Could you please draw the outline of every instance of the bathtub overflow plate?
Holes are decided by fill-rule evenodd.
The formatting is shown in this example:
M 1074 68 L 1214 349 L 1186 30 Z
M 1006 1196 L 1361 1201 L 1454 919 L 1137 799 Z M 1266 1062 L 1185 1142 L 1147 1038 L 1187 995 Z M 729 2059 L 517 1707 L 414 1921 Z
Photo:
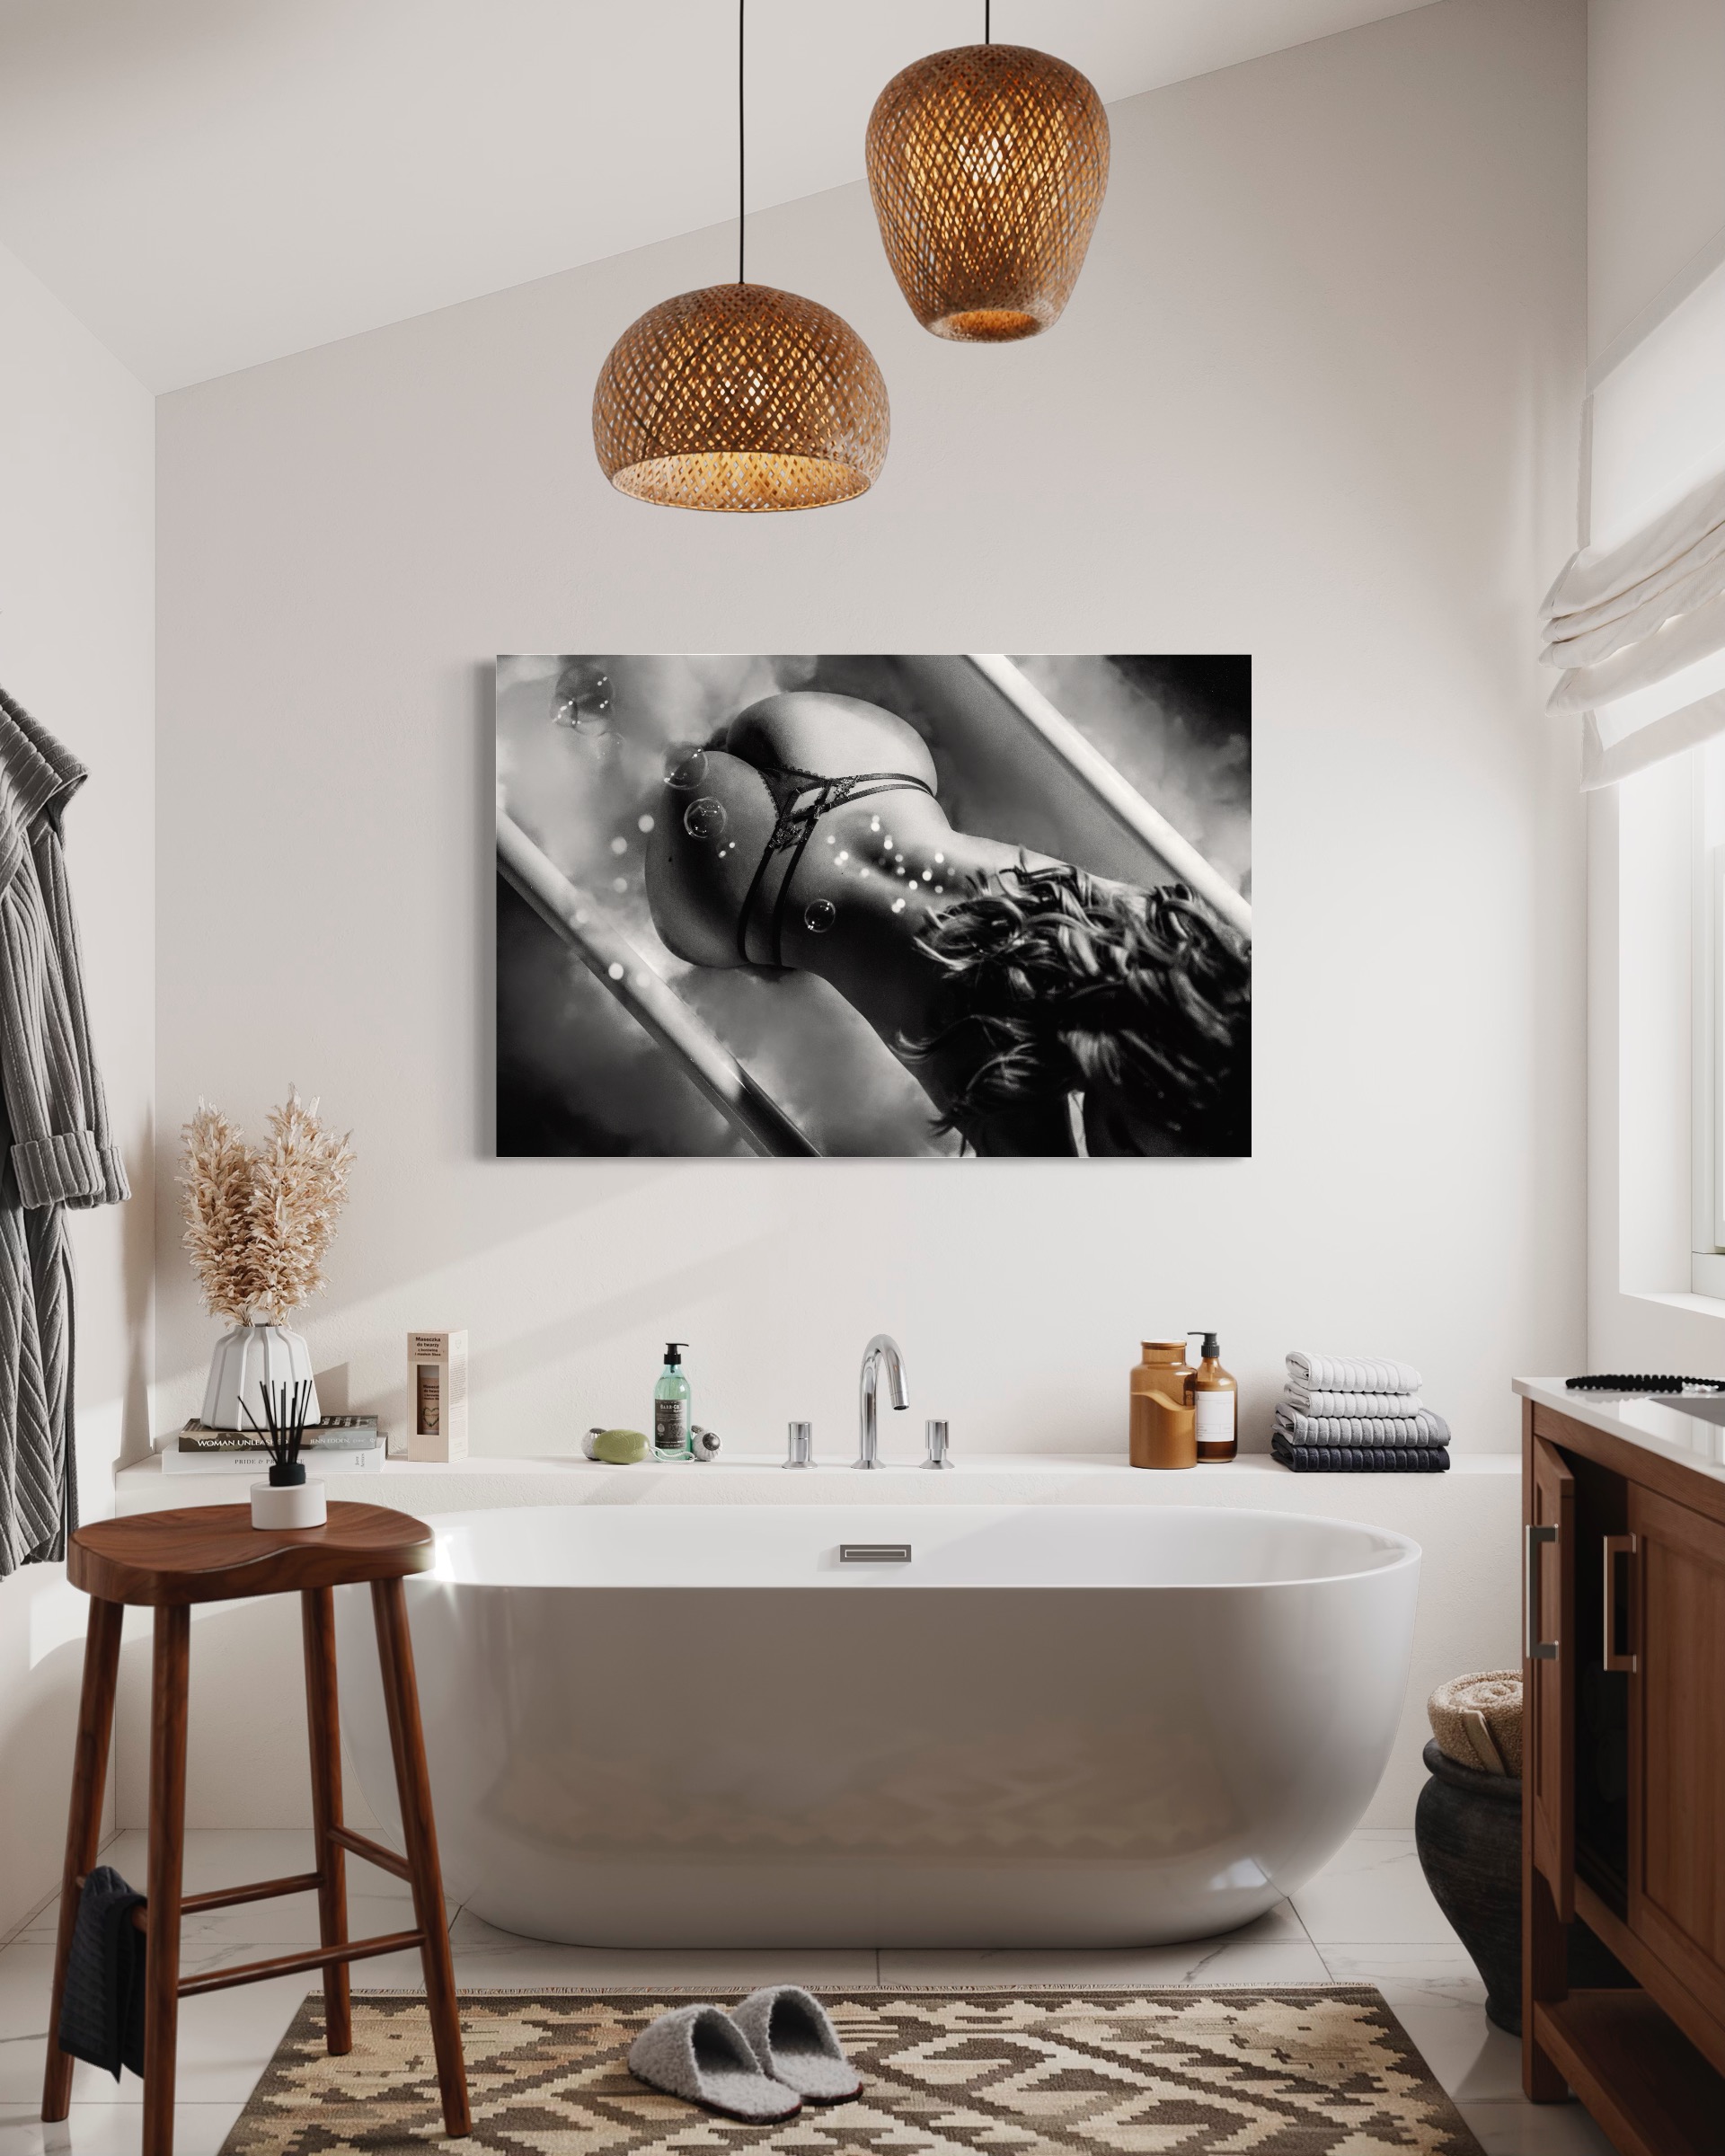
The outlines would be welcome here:
M 840 1542 L 839 1551 L 840 1563 L 852 1564 L 907 1563 L 912 1560 L 912 1546 L 907 1542 Z

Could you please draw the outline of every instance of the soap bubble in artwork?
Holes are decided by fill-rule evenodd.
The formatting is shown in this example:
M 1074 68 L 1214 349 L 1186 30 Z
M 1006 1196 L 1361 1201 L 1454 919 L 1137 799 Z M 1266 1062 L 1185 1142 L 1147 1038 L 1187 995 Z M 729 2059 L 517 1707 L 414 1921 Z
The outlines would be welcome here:
M 706 796 L 694 801 L 685 812 L 683 821 L 686 833 L 698 840 L 708 841 L 720 838 L 727 828 L 728 817 L 723 805 L 712 796 Z
M 836 909 L 833 903 L 826 899 L 816 899 L 805 906 L 802 917 L 805 928 L 811 933 L 821 934 L 830 931 L 836 922 Z
M 666 783 L 677 791 L 695 792 L 706 780 L 708 766 L 706 754 L 698 748 L 691 750 L 686 747 L 672 750 L 667 759 Z
M 615 690 L 607 672 L 589 659 L 577 659 L 563 668 L 557 679 L 552 699 L 552 721 L 591 738 L 607 736 L 612 730 Z

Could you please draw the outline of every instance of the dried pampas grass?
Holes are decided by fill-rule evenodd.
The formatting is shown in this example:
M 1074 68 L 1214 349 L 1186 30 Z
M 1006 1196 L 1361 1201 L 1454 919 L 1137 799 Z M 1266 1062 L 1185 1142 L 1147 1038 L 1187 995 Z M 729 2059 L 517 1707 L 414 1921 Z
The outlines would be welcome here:
M 236 1323 L 280 1322 L 325 1286 L 323 1268 L 356 1157 L 347 1139 L 324 1130 L 317 1119 L 318 1100 L 305 1104 L 292 1088 L 288 1100 L 270 1113 L 270 1138 L 255 1146 L 218 1109 L 202 1100 L 182 1133 L 183 1241 L 210 1314 Z

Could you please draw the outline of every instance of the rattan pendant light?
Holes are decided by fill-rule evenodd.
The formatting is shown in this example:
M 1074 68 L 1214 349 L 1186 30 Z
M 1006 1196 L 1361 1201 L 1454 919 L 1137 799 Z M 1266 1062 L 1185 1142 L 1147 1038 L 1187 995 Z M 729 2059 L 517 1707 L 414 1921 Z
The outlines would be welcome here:
M 869 182 L 889 261 L 918 322 L 938 336 L 957 341 L 1003 342 L 1034 335 L 1052 325 L 1066 306 L 1082 267 L 1108 180 L 1109 131 L 1104 109 L 1092 84 L 1072 66 L 1037 49 L 993 43 L 985 7 L 985 43 L 930 55 L 902 71 L 882 91 L 871 115 L 865 144 Z
M 594 393 L 593 429 L 597 460 L 615 488 L 644 501 L 694 509 L 746 512 L 808 508 L 846 501 L 866 491 L 882 467 L 889 441 L 889 405 L 884 382 L 867 346 L 838 315 L 808 298 L 744 280 L 743 0 L 739 0 L 739 249 L 737 281 L 684 293 L 650 309 L 626 330 L 604 362 Z

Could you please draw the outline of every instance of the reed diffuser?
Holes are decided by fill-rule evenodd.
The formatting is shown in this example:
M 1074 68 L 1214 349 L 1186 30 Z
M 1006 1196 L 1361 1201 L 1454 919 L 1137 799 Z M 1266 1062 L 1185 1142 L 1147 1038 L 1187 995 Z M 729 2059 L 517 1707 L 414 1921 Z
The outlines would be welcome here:
M 252 1515 L 253 1527 L 273 1529 L 322 1526 L 327 1520 L 326 1488 L 322 1481 L 309 1481 L 300 1455 L 314 1400 L 314 1386 L 309 1379 L 291 1383 L 261 1382 L 258 1387 L 266 1419 L 261 1427 L 246 1402 L 240 1402 L 246 1423 L 270 1455 L 267 1480 L 252 1485 Z

